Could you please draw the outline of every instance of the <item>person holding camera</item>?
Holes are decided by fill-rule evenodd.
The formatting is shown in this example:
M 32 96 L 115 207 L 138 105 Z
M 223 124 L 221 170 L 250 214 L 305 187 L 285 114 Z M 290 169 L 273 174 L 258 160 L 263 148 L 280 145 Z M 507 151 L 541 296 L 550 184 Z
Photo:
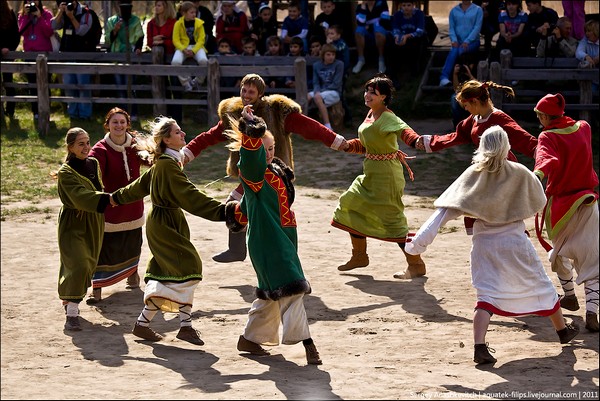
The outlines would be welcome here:
M 36 1 L 25 1 L 18 17 L 19 32 L 23 39 L 23 50 L 26 52 L 52 52 L 53 50 L 51 39 L 54 35 L 54 31 L 52 28 L 51 22 L 53 15 L 48 9 L 44 8 L 41 0 Z M 37 102 L 32 102 L 31 105 L 34 121 L 37 122 L 38 116 L 38 106 Z M 35 73 L 26 74 L 27 81 L 31 84 L 36 84 L 37 79 Z M 29 94 L 33 96 L 37 96 L 37 87 L 29 89 Z M 47 80 L 50 81 L 50 75 Z
M 536 57 L 575 57 L 578 44 L 578 40 L 572 36 L 572 21 L 567 17 L 562 17 L 557 20 L 556 25 L 548 28 L 542 25 L 542 36 L 538 44 L 536 51 Z
M 5 54 L 16 49 L 19 44 L 20 39 L 17 22 L 17 17 L 14 11 L 6 1 L 2 1 L 0 4 L 0 57 L 4 57 Z M 6 109 L 2 103 L 3 111 L 2 115 L 3 117 L 5 112 L 11 119 L 14 117 L 16 103 L 12 101 L 10 102 L 6 101 Z M 2 83 L 13 83 L 13 73 L 2 73 Z M 15 88 L 10 88 L 6 87 L 6 96 L 14 96 L 16 93 Z M 4 120 L 2 117 L 2 122 L 4 125 Z
M 109 47 L 109 51 L 113 53 L 134 53 L 137 55 L 141 54 L 144 38 L 144 34 L 140 18 L 132 13 L 133 5 L 131 0 L 119 0 L 119 12 L 112 16 L 106 21 L 105 30 L 105 44 Z M 121 88 L 126 87 L 133 82 L 134 76 L 130 76 L 122 74 L 114 74 L 114 83 Z M 132 121 L 137 121 L 137 104 L 122 104 L 118 106 L 129 111 Z M 118 89 L 117 96 L 124 99 L 128 97 L 127 89 Z M 131 96 L 135 97 L 134 91 Z
M 93 25 L 92 15 L 76 0 L 68 1 L 57 0 L 58 12 L 51 22 L 52 27 L 54 31 L 63 30 L 60 48 L 60 52 L 83 52 L 90 51 L 83 39 Z M 92 103 L 68 103 L 67 111 L 70 118 L 87 120 L 91 119 L 92 113 Z M 63 74 L 63 83 L 71 85 L 75 84 L 84 87 L 90 84 L 91 80 L 91 74 L 84 74 L 71 73 L 67 74 Z M 65 89 L 65 95 L 68 97 L 91 98 L 91 90 L 87 89 Z

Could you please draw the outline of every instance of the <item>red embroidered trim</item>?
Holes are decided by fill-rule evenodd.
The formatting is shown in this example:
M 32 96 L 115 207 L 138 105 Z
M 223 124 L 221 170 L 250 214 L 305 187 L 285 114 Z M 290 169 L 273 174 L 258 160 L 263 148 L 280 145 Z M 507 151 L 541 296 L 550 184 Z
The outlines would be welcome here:
M 241 146 L 245 149 L 251 150 L 255 150 L 259 149 L 262 145 L 262 138 L 254 138 L 244 135 L 242 135 L 242 137 Z
M 272 170 L 267 169 L 265 173 L 265 179 L 270 186 L 275 190 L 278 195 L 278 200 L 280 211 L 280 217 L 282 226 L 287 227 L 296 227 L 295 215 L 293 211 L 289 209 L 288 204 L 288 197 L 287 190 L 284 184 L 282 179 L 271 171 Z
M 245 183 L 249 186 L 252 191 L 256 193 L 262 189 L 262 186 L 264 181 L 262 180 L 258 182 L 253 182 L 246 179 L 245 178 L 245 177 L 240 174 L 240 176 L 244 182 Z

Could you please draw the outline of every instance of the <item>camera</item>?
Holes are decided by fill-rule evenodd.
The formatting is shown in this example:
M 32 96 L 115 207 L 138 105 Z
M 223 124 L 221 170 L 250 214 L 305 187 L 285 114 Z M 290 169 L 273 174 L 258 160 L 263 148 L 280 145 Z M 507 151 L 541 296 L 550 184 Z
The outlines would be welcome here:
M 68 3 L 66 7 L 68 11 L 73 11 L 75 7 L 76 6 L 72 3 Z
M 25 8 L 27 8 L 29 13 L 34 13 L 39 10 L 38 9 L 35 2 L 31 2 L 27 4 L 26 3 Z

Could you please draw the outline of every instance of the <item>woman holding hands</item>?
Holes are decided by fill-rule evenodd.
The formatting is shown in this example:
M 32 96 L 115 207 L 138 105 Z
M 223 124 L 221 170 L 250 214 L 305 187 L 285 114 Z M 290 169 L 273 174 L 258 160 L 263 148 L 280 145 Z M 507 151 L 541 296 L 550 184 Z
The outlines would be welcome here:
M 352 257 L 347 263 L 337 267 L 341 272 L 367 266 L 370 262 L 366 252 L 367 244 L 366 237 L 397 243 L 403 251 L 408 233 L 408 226 L 402 198 L 404 192 L 405 182 L 403 164 L 407 169 L 412 180 L 412 172 L 405 161 L 406 155 L 399 150 L 398 137 L 409 146 L 414 146 L 419 135 L 388 108 L 394 88 L 391 80 L 383 74 L 378 74 L 365 84 L 364 101 L 369 110 L 365 119 L 358 129 L 359 137 L 348 141 L 349 146 L 346 152 L 364 154 L 363 173 L 356 178 L 347 191 L 340 196 L 338 205 L 334 212 L 332 225 L 350 233 L 352 245 Z M 419 255 L 405 254 L 408 264 L 408 270 L 394 274 L 394 278 L 405 279 L 422 276 L 426 273 L 425 264 Z

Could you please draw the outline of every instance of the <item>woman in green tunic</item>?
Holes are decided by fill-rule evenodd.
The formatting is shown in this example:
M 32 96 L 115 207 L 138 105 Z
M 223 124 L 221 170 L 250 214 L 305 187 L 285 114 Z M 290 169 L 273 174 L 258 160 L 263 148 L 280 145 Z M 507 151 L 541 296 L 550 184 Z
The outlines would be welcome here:
M 150 322 L 159 310 L 166 312 L 179 312 L 180 326 L 177 338 L 198 345 L 204 344 L 196 330 L 192 327 L 191 314 L 194 292 L 202 276 L 202 263 L 199 255 L 190 239 L 190 232 L 183 210 L 212 221 L 225 221 L 225 205 L 201 192 L 188 178 L 183 171 L 183 157 L 180 151 L 185 144 L 185 134 L 174 119 L 159 116 L 152 125 L 152 138 L 138 137 L 138 149 L 149 152 L 152 166 L 137 179 L 125 187 L 112 193 L 112 199 L 115 204 L 131 203 L 147 195 L 151 196 L 152 206 L 146 221 L 146 235 L 152 256 L 149 260 L 144 278 L 146 285 L 144 293 L 144 307 L 131 333 L 148 341 L 159 341 L 163 337 L 148 326 Z
M 110 195 L 102 192 L 103 186 L 98 160 L 87 156 L 91 148 L 88 133 L 81 128 L 73 127 L 67 132 L 65 140 L 67 148 L 67 155 L 64 163 L 55 175 L 58 180 L 58 192 L 62 205 L 58 218 L 58 243 L 60 255 L 60 264 L 58 284 L 58 293 L 66 312 L 65 330 L 74 331 L 81 330 L 79 319 L 79 304 L 85 296 L 92 279 L 101 249 L 104 227 L 103 213 L 108 205 Z
M 356 177 L 349 189 L 340 196 L 338 205 L 333 214 L 332 226 L 350 232 L 352 247 L 352 257 L 347 263 L 338 267 L 341 272 L 367 266 L 369 261 L 366 251 L 367 245 L 366 237 L 398 243 L 403 252 L 408 232 L 408 228 L 402 198 L 404 192 L 405 182 L 403 165 L 407 167 L 411 180 L 412 172 L 405 161 L 406 155 L 399 150 L 398 138 L 402 139 L 407 145 L 413 147 L 419 135 L 387 107 L 392 99 L 393 85 L 390 79 L 381 74 L 374 77 L 365 84 L 364 98 L 365 104 L 370 109 L 365 119 L 358 129 L 359 138 L 348 141 L 349 145 L 347 152 L 365 154 L 363 165 L 363 174 Z M 425 265 L 419 255 L 413 256 L 404 252 L 409 265 L 405 273 L 395 273 L 394 278 L 411 278 L 425 275 Z

